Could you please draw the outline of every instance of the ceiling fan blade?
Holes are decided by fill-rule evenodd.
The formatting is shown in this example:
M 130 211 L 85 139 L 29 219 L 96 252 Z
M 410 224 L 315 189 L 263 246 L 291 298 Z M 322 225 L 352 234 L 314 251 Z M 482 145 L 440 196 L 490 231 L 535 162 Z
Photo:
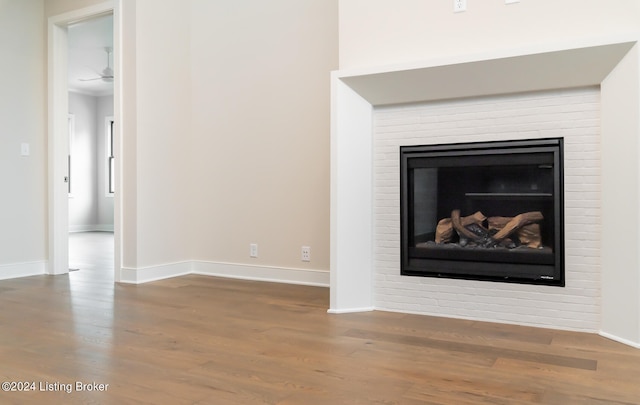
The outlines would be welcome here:
M 105 82 L 112 82 L 114 79 L 114 74 L 113 70 L 110 66 L 110 54 L 112 50 L 110 47 L 105 47 L 105 51 L 107 54 L 107 66 L 103 69 L 101 74 L 97 77 L 85 79 L 77 79 L 80 81 L 85 82 L 92 81 L 101 80 Z

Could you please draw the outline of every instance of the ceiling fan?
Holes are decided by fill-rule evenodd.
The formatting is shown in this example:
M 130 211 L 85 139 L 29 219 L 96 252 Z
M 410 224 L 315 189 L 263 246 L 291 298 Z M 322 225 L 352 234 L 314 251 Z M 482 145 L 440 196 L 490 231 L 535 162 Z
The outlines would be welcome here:
M 105 82 L 112 82 L 114 78 L 114 74 L 113 70 L 110 66 L 110 56 L 113 49 L 109 47 L 105 47 L 105 51 L 107 54 L 107 67 L 103 69 L 99 77 L 84 79 L 78 79 L 81 81 L 90 81 L 101 80 Z

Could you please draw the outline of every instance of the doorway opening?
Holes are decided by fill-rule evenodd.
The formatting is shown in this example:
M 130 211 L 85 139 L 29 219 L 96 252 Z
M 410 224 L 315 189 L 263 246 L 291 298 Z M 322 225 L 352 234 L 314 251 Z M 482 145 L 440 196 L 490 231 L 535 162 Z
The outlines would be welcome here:
M 119 281 L 119 229 L 118 222 L 119 202 L 118 183 L 119 163 L 116 159 L 119 142 L 119 114 L 118 68 L 120 48 L 118 44 L 117 11 L 111 1 L 49 18 L 48 30 L 49 40 L 49 240 L 49 274 L 63 274 L 79 268 L 94 269 L 98 267 L 113 281 Z M 100 243 L 86 242 L 92 239 L 100 232 Z M 99 262 L 88 263 L 87 258 L 98 258 Z
M 103 256 L 100 251 L 113 252 L 113 241 L 114 215 L 112 178 L 113 162 L 112 158 L 114 112 L 112 55 L 113 45 L 113 13 L 78 21 L 68 25 L 67 34 L 68 62 L 68 89 L 69 113 L 74 119 L 73 130 L 69 130 L 69 186 L 71 190 L 69 196 L 69 270 L 99 269 L 113 274 L 113 260 L 95 260 Z M 91 235 L 102 232 L 104 235 Z M 95 242 L 87 243 L 90 239 Z

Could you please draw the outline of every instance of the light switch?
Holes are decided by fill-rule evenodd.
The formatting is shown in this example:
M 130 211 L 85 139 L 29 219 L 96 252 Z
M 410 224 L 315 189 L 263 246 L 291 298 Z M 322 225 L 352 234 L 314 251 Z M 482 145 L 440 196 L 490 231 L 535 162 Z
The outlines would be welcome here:
M 466 11 L 467 7 L 467 0 L 454 0 L 453 11 L 457 13 L 458 12 L 462 12 Z
M 30 154 L 30 147 L 29 143 L 22 143 L 21 146 L 21 156 L 29 156 Z

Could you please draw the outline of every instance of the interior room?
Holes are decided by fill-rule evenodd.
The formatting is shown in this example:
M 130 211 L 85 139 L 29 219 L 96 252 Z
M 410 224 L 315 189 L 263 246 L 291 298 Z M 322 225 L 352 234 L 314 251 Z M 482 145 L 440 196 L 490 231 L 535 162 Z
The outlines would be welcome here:
M 68 179 L 69 199 L 68 207 L 69 253 L 69 270 L 88 272 L 84 277 L 113 279 L 114 225 L 114 172 L 113 141 L 114 137 L 113 58 L 113 13 L 73 22 L 68 25 L 67 51 L 69 135 Z
M 0 83 L 0 178 L 7 189 L 0 206 L 0 302 L 5 307 L 0 334 L 4 402 L 37 403 L 48 400 L 76 403 L 436 403 L 640 403 L 640 215 L 640 50 L 640 4 L 633 0 L 601 2 L 536 0 L 446 1 L 384 0 L 0 0 L 0 51 L 5 55 Z M 409 150 L 416 156 L 413 162 L 400 152 Z M 452 168 L 454 151 L 462 167 Z

